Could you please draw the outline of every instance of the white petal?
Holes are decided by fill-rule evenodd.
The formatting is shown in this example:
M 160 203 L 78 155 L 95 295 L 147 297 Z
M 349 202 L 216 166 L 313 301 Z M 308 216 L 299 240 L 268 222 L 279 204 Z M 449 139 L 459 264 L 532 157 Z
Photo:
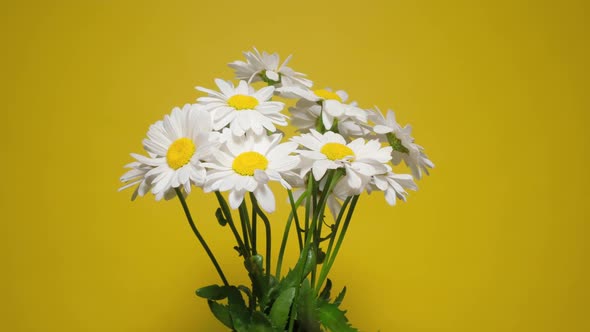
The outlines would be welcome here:
M 388 204 L 392 206 L 394 206 L 396 202 L 396 195 L 394 190 L 390 189 L 389 189 L 385 191 L 385 198 Z
M 233 85 L 230 83 L 221 79 L 215 79 L 215 82 L 218 87 L 223 94 L 227 97 L 229 97 L 235 94 L 234 91 Z
M 272 150 L 267 153 L 267 158 L 271 160 L 272 162 L 272 160 L 284 157 L 288 155 L 296 150 L 298 146 L 298 144 L 294 142 L 287 142 L 278 145 L 272 149 Z
M 189 124 L 192 128 L 194 125 L 194 130 L 198 133 L 206 133 L 211 131 L 211 126 L 212 122 L 211 115 L 207 112 L 203 110 L 199 109 L 192 109 L 190 113 Z
M 236 93 L 239 94 L 246 95 L 250 95 L 250 87 L 246 81 L 242 80 L 241 80 L 235 90 Z
M 393 130 L 392 128 L 382 125 L 375 125 L 375 126 L 373 129 L 374 132 L 378 134 L 384 134 L 392 132 Z
M 328 129 L 329 130 L 333 125 L 333 117 L 330 115 L 324 110 L 322 113 L 322 120 L 324 127 Z
M 335 168 L 331 165 L 335 163 L 329 160 L 319 160 L 314 163 L 312 169 L 313 174 L 315 179 L 319 180 L 323 177 L 326 172 L 328 168 Z
M 336 100 L 325 100 L 323 103 L 323 111 L 334 117 L 338 117 L 344 114 L 344 108 L 343 104 Z
M 192 168 L 190 164 L 188 164 L 178 169 L 177 174 L 179 184 L 184 184 L 188 182 L 189 182 L 190 173 L 190 169 Z
M 339 90 L 335 92 L 341 99 L 343 103 L 344 102 L 348 99 L 348 95 L 345 91 L 341 90 Z
M 238 124 L 238 121 L 233 121 L 230 125 L 230 127 L 231 131 L 234 136 L 241 136 L 245 134 L 245 130 Z
M 258 183 L 265 184 L 268 182 L 269 178 L 265 171 L 256 169 L 254 173 L 254 178 Z
M 295 168 L 299 165 L 300 161 L 300 158 L 295 156 L 288 156 L 280 159 L 276 159 L 271 161 L 269 164 L 269 168 L 277 171 L 282 172 L 291 170 Z
M 253 192 L 261 208 L 267 212 L 272 213 L 275 209 L 275 199 L 274 195 L 267 184 L 259 187 Z
M 244 188 L 249 192 L 253 192 L 258 186 L 258 182 L 252 177 L 249 176 L 245 178 L 247 178 L 247 182 Z
M 329 195 L 328 198 L 327 202 L 329 209 L 331 212 L 333 216 L 333 219 L 336 220 L 340 211 L 342 206 L 338 200 L 332 195 Z
M 379 176 L 375 176 L 377 177 L 374 177 L 374 183 L 377 188 L 382 191 L 384 191 L 388 188 L 388 184 L 386 180 Z
M 346 174 L 347 183 L 351 188 L 358 189 L 361 187 L 362 183 L 361 179 L 358 174 L 354 171 L 349 171 L 350 169 L 351 168 L 347 169 L 347 176 Z
M 276 72 L 268 70 L 267 70 L 265 74 L 270 80 L 277 81 L 279 80 L 279 76 Z
M 244 198 L 245 191 L 240 191 L 234 190 L 230 192 L 228 197 L 230 206 L 233 209 L 237 209 L 240 205 L 242 202 Z

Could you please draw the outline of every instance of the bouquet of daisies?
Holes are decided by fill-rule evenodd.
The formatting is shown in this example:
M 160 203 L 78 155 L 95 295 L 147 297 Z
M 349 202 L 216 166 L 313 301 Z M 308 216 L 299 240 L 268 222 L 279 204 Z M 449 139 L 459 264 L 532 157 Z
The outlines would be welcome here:
M 345 286 L 336 296 L 332 296 L 332 283 L 328 276 L 343 242 L 358 200 L 363 192 L 381 191 L 390 205 L 406 198 L 406 189 L 417 190 L 413 178 L 419 179 L 434 166 L 411 135 L 411 127 L 398 125 L 391 109 L 384 116 L 378 108 L 364 110 L 355 102 L 348 102 L 348 95 L 342 90 L 312 89 L 312 82 L 286 65 L 290 57 L 281 64 L 278 55 L 254 50 L 244 53 L 246 61 L 235 61 L 228 65 L 235 70 L 237 84 L 220 79 L 215 79 L 216 89 L 197 87 L 204 94 L 196 103 L 177 108 L 150 127 L 143 142 L 146 154 L 130 154 L 136 160 L 127 165 L 128 170 L 121 178 L 125 188 L 134 188 L 132 199 L 152 192 L 156 200 L 178 198 L 193 232 L 209 257 L 220 278 L 220 284 L 207 286 L 196 290 L 197 295 L 206 299 L 213 314 L 222 324 L 233 331 L 355 331 L 340 308 L 346 291 Z M 214 193 L 220 206 L 214 212 L 219 224 L 230 231 L 235 238 L 237 251 L 252 284 L 248 286 L 231 284 L 190 213 L 187 198 L 195 186 L 207 193 Z M 290 214 L 285 223 L 270 222 L 268 215 L 276 209 L 275 197 L 270 186 L 275 181 L 287 191 Z M 284 276 L 282 266 L 288 238 L 294 232 L 300 257 Z M 276 263 L 271 256 L 272 227 L 282 227 L 280 248 Z M 276 126 L 289 126 L 293 125 L 300 135 L 285 139 Z M 412 175 L 394 173 L 391 167 L 403 161 L 412 170 Z M 285 103 L 272 98 L 285 100 L 294 99 L 289 116 L 284 113 Z M 264 251 L 258 247 L 258 239 L 264 235 Z

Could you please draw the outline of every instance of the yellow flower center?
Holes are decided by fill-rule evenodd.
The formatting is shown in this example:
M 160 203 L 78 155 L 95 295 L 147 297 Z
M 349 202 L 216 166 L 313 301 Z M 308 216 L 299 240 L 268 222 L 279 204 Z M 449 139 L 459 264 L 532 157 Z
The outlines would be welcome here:
M 253 109 L 259 104 L 258 100 L 254 97 L 247 95 L 236 94 L 228 99 L 228 105 L 236 109 L 237 110 L 249 110 Z
M 342 100 L 340 96 L 334 92 L 328 90 L 322 89 L 317 89 L 319 90 L 314 90 L 315 95 L 319 97 L 324 100 L 336 100 L 340 102 L 342 102 Z
M 237 173 L 244 176 L 253 176 L 256 169 L 257 170 L 266 170 L 268 163 L 268 159 L 264 156 L 257 152 L 251 151 L 242 153 L 235 158 L 232 164 L 232 169 Z
M 180 168 L 188 163 L 196 151 L 196 147 L 192 140 L 188 138 L 180 138 L 173 142 L 168 149 L 166 157 L 167 162 L 170 167 L 175 170 Z
M 354 159 L 355 155 L 354 152 L 347 146 L 339 143 L 335 143 L 327 143 L 320 148 L 320 152 L 324 154 L 328 159 L 333 160 L 339 160 L 343 159 L 348 156 L 352 156 Z

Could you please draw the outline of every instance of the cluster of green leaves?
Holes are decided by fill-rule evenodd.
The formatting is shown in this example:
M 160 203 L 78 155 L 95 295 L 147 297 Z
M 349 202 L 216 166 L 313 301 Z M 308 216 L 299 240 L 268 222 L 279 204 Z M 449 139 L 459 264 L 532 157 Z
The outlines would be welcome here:
M 197 295 L 208 300 L 209 307 L 216 318 L 227 327 L 236 332 L 281 332 L 285 331 L 298 332 L 317 332 L 321 331 L 352 332 L 358 331 L 351 326 L 343 311 L 339 307 L 346 293 L 346 287 L 341 291 L 332 302 L 330 297 L 332 284 L 329 278 L 323 290 L 316 297 L 307 277 L 317 264 L 316 253 L 312 245 L 307 245 L 303 249 L 295 267 L 287 273 L 285 277 L 280 280 L 270 274 L 264 274 L 262 255 L 255 255 L 245 260 L 245 265 L 252 283 L 251 289 L 243 285 L 237 286 L 228 286 L 212 285 L 201 288 L 196 291 Z

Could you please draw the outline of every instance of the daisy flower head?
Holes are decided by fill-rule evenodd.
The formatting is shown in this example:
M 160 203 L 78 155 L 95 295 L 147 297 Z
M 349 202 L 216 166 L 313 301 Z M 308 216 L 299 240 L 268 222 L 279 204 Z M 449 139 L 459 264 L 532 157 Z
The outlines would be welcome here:
M 375 111 L 371 113 L 371 118 L 375 124 L 373 129 L 376 134 L 382 135 L 381 137 L 388 142 L 393 149 L 392 156 L 392 164 L 397 165 L 403 160 L 407 166 L 411 169 L 413 176 L 418 179 L 422 179 L 422 172 L 429 174 L 428 168 L 434 168 L 434 163 L 430 161 L 424 152 L 424 147 L 414 143 L 414 139 L 411 135 L 412 128 L 409 124 L 403 127 L 396 122 L 394 111 L 388 110 L 387 114 L 385 118 L 379 109 L 375 107 Z
M 268 136 L 248 133 L 243 137 L 230 136 L 220 148 L 205 165 L 209 170 L 204 188 L 204 192 L 218 191 L 222 192 L 229 191 L 229 204 L 234 209 L 238 208 L 243 201 L 246 192 L 252 192 L 260 205 L 266 212 L 273 212 L 275 208 L 275 198 L 268 184 L 269 181 L 276 181 L 286 188 L 291 190 L 291 186 L 285 178 L 294 176 L 292 170 L 298 166 L 300 160 L 298 156 L 292 154 L 297 148 L 297 144 L 292 142 L 280 143 L 282 134 L 275 134 Z
M 313 90 L 309 89 L 294 88 L 289 90 L 289 93 L 304 100 L 300 103 L 301 107 L 310 106 L 316 104 L 321 106 L 324 127 L 328 129 L 332 127 L 333 118 L 342 115 L 344 111 L 343 103 L 347 101 L 348 95 L 345 91 L 341 90 L 334 91 L 330 88 Z
M 191 192 L 191 184 L 202 186 L 205 180 L 206 171 L 202 164 L 202 160 L 206 159 L 216 147 L 215 136 L 211 132 L 211 119 L 209 113 L 188 104 L 181 108 L 174 108 L 171 114 L 165 116 L 163 120 L 157 122 L 150 127 L 147 134 L 147 138 L 143 140 L 144 149 L 153 157 L 141 157 L 140 161 L 153 168 L 144 175 L 151 180 L 151 190 L 158 201 L 169 192 L 174 192 L 174 188 L 182 187 L 187 194 Z
M 313 128 L 322 130 L 322 126 L 326 130 L 337 132 L 345 137 L 364 137 L 370 133 L 370 128 L 367 124 L 368 118 L 368 112 L 358 107 L 356 101 L 349 104 L 342 104 L 342 112 L 332 113 L 332 116 L 327 112 L 322 112 L 322 105 L 316 102 L 312 102 L 305 99 L 300 99 L 297 104 L 289 109 L 292 115 L 292 124 L 297 127 L 299 132 L 307 132 Z M 331 127 L 326 127 L 326 124 L 331 124 Z
M 128 164 L 123 167 L 129 169 L 124 175 L 120 177 L 120 181 L 125 184 L 121 187 L 120 187 L 118 191 L 121 191 L 135 186 L 135 189 L 132 195 L 131 200 L 135 200 L 138 196 L 142 197 L 151 190 L 151 180 L 154 180 L 147 177 L 146 174 L 154 167 L 146 163 L 142 162 L 146 157 L 136 154 L 132 153 L 131 156 L 136 160 Z
M 388 204 L 392 206 L 396 205 L 396 200 L 399 199 L 405 202 L 406 200 L 407 193 L 404 189 L 417 190 L 417 187 L 410 174 L 397 174 L 390 171 L 384 174 L 374 175 L 371 180 L 367 189 L 369 194 L 373 191 L 380 191 L 384 192 L 385 198 Z
M 301 157 L 300 176 L 302 177 L 311 170 L 315 179 L 319 181 L 329 169 L 345 169 L 345 175 L 339 182 L 346 182 L 350 188 L 357 189 L 362 189 L 373 175 L 388 172 L 391 168 L 387 164 L 391 159 L 391 147 L 382 147 L 378 140 L 373 140 L 366 142 L 361 137 L 349 143 L 339 134 L 330 131 L 322 134 L 313 129 L 309 133 L 294 137 L 291 139 L 305 148 L 297 151 Z
M 370 111 L 369 118 L 373 121 L 374 125 L 373 129 L 375 133 L 380 134 L 385 134 L 395 132 L 401 130 L 401 126 L 396 122 L 395 114 L 392 110 L 388 110 L 386 116 L 383 116 L 383 114 L 379 108 L 375 106 L 375 108 Z
M 259 136 L 266 130 L 273 132 L 277 131 L 275 125 L 286 126 L 288 117 L 280 112 L 284 107 L 283 102 L 270 101 L 275 88 L 271 86 L 265 87 L 257 91 L 245 81 L 240 81 L 237 87 L 233 83 L 219 79 L 214 80 L 220 91 L 216 91 L 197 86 L 197 89 L 208 94 L 208 96 L 197 98 L 199 107 L 206 111 L 210 112 L 213 120 L 213 129 L 218 131 L 229 125 L 232 133 L 236 136 L 242 136 L 248 131 L 252 131 Z
M 243 53 L 246 58 L 246 62 L 242 61 L 235 61 L 227 64 L 235 70 L 236 78 L 240 80 L 245 80 L 249 82 L 263 81 L 270 85 L 278 87 L 290 87 L 311 88 L 312 82 L 304 77 L 307 75 L 295 71 L 285 65 L 292 59 L 290 54 L 281 65 L 278 53 L 269 54 L 263 51 L 261 54 L 255 47 L 252 51 L 248 51 Z

